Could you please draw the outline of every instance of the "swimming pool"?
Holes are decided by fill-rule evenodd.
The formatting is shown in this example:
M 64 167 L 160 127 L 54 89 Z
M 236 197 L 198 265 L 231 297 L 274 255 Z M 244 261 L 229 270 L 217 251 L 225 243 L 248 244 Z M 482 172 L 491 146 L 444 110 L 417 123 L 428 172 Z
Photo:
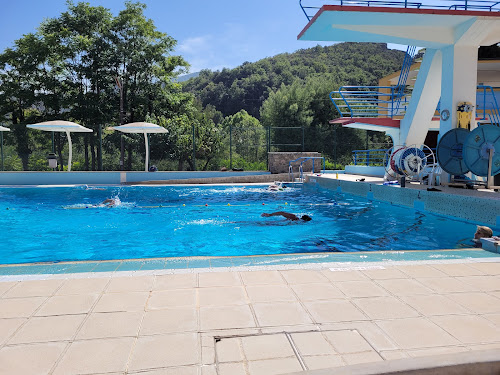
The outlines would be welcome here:
M 430 250 L 456 248 L 458 240 L 472 236 L 475 231 L 474 224 L 374 201 L 315 187 L 287 188 L 281 191 L 269 191 L 266 186 L 239 186 L 153 187 L 145 186 L 123 187 L 92 189 L 80 187 L 30 188 L 0 188 L 0 264 L 53 261 L 124 259 L 197 256 L 224 256 L 386 250 Z M 263 212 L 286 211 L 300 215 L 307 214 L 314 219 L 309 222 L 292 222 L 280 217 L 260 217 Z M 111 197 L 118 197 L 122 204 L 111 208 L 94 206 Z

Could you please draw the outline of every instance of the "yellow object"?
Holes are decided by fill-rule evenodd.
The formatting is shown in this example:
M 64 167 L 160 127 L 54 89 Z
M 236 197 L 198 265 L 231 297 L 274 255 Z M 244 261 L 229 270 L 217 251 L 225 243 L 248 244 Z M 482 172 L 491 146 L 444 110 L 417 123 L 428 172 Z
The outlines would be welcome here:
M 336 179 L 338 179 L 338 173 L 336 173 Z
M 185 207 L 185 204 L 183 204 L 183 207 Z
M 458 105 L 457 112 L 457 127 L 459 128 L 463 128 L 469 130 L 470 130 L 473 111 L 474 106 L 471 103 L 467 102 L 463 102 Z
M 288 205 L 287 201 L 286 203 L 285 201 L 285 205 Z
M 230 206 L 230 203 L 226 204 L 229 206 Z

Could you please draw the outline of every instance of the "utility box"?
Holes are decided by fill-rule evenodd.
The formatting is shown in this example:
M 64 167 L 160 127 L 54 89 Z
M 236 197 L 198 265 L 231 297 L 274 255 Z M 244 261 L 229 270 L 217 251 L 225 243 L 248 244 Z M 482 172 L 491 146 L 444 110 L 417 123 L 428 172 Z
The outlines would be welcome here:
M 57 162 L 57 157 L 55 153 L 49 153 L 48 156 L 48 160 L 49 168 L 53 168 L 53 169 L 57 168 L 58 163 Z

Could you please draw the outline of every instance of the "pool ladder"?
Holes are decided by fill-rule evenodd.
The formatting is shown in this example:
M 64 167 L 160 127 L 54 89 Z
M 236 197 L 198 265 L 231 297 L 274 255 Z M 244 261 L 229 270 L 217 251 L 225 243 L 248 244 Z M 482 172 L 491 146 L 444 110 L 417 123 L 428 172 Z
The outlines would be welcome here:
M 312 168 L 312 172 L 310 173 L 314 173 L 314 160 L 316 159 L 320 159 L 322 160 L 323 168 L 322 172 L 324 172 L 326 168 L 325 167 L 325 158 L 323 157 L 300 157 L 296 159 L 289 162 L 289 170 L 288 168 L 289 180 L 292 182 L 302 183 L 305 181 L 304 176 L 303 167 L 303 163 L 309 160 L 313 160 Z M 294 175 L 292 163 L 294 162 L 298 162 L 299 160 L 301 161 L 299 167 L 299 177 L 294 179 Z
M 299 177 L 295 178 L 294 179 L 294 174 L 292 165 L 289 165 L 289 173 L 288 171 L 289 177 L 289 181 L 291 182 L 302 183 L 304 182 L 303 169 L 301 164 L 299 167 Z

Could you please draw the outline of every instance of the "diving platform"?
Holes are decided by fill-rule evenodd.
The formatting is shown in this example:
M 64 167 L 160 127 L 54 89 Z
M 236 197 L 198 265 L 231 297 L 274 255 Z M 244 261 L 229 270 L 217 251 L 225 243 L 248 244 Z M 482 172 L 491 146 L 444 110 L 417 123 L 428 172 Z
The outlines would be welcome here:
M 300 0 L 300 4 L 309 22 L 298 35 L 298 40 L 391 43 L 426 48 L 422 61 L 416 66 L 413 57 L 408 52 L 397 84 L 393 85 L 396 78 L 382 86 L 344 87 L 337 92 L 329 94 L 341 118 L 330 122 L 360 129 L 383 131 L 392 137 L 394 144 L 423 144 L 428 132 L 437 128 L 440 136 L 458 126 L 457 108 L 464 103 L 470 104 L 470 130 L 474 129 L 478 122 L 496 124 L 498 103 L 494 107 L 478 96 L 478 91 L 486 87 L 491 88 L 488 98 L 495 97 L 500 81 L 500 73 L 495 62 L 484 63 L 478 67 L 478 47 L 489 46 L 500 42 L 500 1 L 490 1 L 444 0 L 427 4 L 422 2 L 365 0 L 348 1 L 342 0 L 319 1 L 309 0 Z M 439 117 L 439 124 L 434 120 Z
M 489 7 L 482 8 L 472 7 L 472 3 L 479 3 L 471 1 L 468 9 L 464 10 L 465 5 L 444 9 L 405 7 L 405 1 L 393 1 L 394 7 L 384 7 L 382 1 L 358 1 L 354 2 L 338 1 L 339 5 L 326 5 L 322 6 L 298 36 L 298 40 L 368 42 L 379 42 L 418 46 L 432 48 L 440 48 L 458 43 L 479 43 L 476 45 L 490 45 L 498 42 L 500 26 L 494 21 L 500 19 L 500 3 L 492 1 Z M 357 5 L 340 5 L 344 3 Z M 458 1 L 456 3 L 468 3 Z
M 396 138 L 400 128 L 400 119 L 382 118 L 375 117 L 369 118 L 370 117 L 356 118 L 347 118 L 340 118 L 328 121 L 331 125 L 335 124 L 340 125 L 344 127 L 350 128 L 361 129 L 371 131 L 384 132 L 392 138 Z

